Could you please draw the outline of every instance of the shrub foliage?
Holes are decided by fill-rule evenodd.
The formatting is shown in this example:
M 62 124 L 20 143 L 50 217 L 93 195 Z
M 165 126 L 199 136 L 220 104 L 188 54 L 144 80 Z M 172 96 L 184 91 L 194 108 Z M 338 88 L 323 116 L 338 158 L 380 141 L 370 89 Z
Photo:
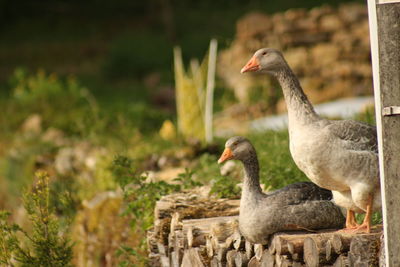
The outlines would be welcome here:
M 10 224 L 8 220 L 10 213 L 6 211 L 1 211 L 0 216 L 0 264 L 7 266 L 44 266 L 48 267 L 67 266 L 71 266 L 72 254 L 72 243 L 60 229 L 59 222 L 52 209 L 49 204 L 49 176 L 44 172 L 39 171 L 36 173 L 37 183 L 33 190 L 25 194 L 23 201 L 29 220 L 32 225 L 32 232 L 28 232 L 16 224 Z

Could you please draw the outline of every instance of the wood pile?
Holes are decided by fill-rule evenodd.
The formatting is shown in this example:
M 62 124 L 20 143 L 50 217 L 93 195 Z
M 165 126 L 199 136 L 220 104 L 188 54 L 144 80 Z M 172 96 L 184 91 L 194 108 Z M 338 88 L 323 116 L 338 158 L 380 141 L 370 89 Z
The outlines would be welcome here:
M 163 197 L 156 205 L 154 227 L 148 231 L 148 241 L 149 257 L 151 266 L 173 267 L 201 267 L 206 266 L 219 267 L 252 266 L 250 267 L 268 266 L 379 266 L 379 258 L 381 254 L 381 229 L 377 228 L 370 234 L 361 234 L 355 235 L 340 233 L 336 231 L 299 232 L 301 231 L 276 233 L 270 237 L 269 243 L 264 245 L 251 243 L 245 240 L 238 230 L 238 214 L 239 200 L 221 199 L 214 199 L 192 193 L 179 193 Z
M 284 12 L 269 15 L 257 12 L 249 13 L 237 22 L 236 35 L 230 47 L 220 53 L 218 64 L 218 73 L 228 87 L 233 88 L 236 96 L 240 102 L 245 103 L 249 100 L 249 89 L 260 90 L 260 87 L 270 91 L 264 94 L 272 99 L 265 99 L 269 108 L 278 97 L 276 85 L 272 79 L 265 78 L 266 75 L 241 75 L 240 70 L 254 52 L 263 47 L 271 47 L 281 50 L 289 64 L 299 78 L 307 95 L 313 103 L 317 103 L 342 97 L 365 95 L 372 95 L 372 78 L 370 60 L 370 52 L 368 18 L 366 5 L 352 3 L 340 4 L 337 8 L 326 6 L 317 7 L 310 10 L 302 9 L 291 9 Z M 278 112 L 284 111 L 285 105 L 278 101 L 276 107 Z

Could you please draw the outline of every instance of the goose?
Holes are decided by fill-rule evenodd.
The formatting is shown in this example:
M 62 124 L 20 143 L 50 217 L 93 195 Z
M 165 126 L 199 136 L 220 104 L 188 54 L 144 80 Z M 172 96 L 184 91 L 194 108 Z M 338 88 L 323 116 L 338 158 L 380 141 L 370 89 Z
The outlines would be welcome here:
M 239 229 L 243 236 L 249 241 L 253 243 L 266 244 L 270 234 L 280 231 L 306 229 L 337 229 L 343 227 L 345 219 L 339 207 L 331 201 L 332 195 L 330 191 L 321 188 L 310 182 L 303 182 L 292 184 L 274 192 L 267 194 L 263 193 L 259 181 L 259 165 L 257 155 L 255 149 L 248 139 L 240 136 L 236 136 L 229 139 L 225 145 L 225 149 L 217 162 L 220 164 L 228 160 L 236 159 L 243 163 L 244 171 L 244 176 L 240 203 L 239 220 Z
M 271 48 L 263 48 L 258 50 L 241 70 L 241 73 L 251 72 L 264 73 L 274 76 L 278 81 L 282 89 L 288 112 L 288 123 L 290 150 L 292 157 L 299 169 L 303 171 L 311 181 L 321 187 L 332 190 L 334 200 L 336 204 L 347 209 L 346 226 L 343 231 L 352 232 L 369 233 L 371 225 L 371 214 L 375 211 L 380 211 L 381 205 L 376 128 L 364 123 L 352 120 L 330 120 L 320 117 L 315 111 L 312 105 L 303 91 L 299 81 L 285 60 L 281 52 Z M 367 213 L 361 225 L 357 224 L 355 218 L 355 213 Z

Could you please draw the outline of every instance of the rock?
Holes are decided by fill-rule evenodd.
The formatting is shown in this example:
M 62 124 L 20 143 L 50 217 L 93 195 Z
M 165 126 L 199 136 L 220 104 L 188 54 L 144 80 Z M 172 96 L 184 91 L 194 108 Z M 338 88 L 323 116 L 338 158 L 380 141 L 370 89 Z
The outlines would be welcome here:
M 91 155 L 86 158 L 84 162 L 86 167 L 89 169 L 94 170 L 96 166 L 97 162 L 97 158 L 95 156 Z
M 251 55 L 250 49 L 248 50 L 244 49 L 240 43 L 236 42 L 237 43 L 232 45 L 231 49 L 223 51 L 219 53 L 219 58 L 217 66 L 217 70 L 218 74 L 222 77 L 227 85 L 234 90 L 235 97 L 242 103 L 247 103 L 249 100 L 248 89 L 258 83 L 260 83 L 260 79 L 251 75 L 241 75 L 240 70 L 242 66 Z
M 42 141 L 55 144 L 55 145 L 59 146 L 63 146 L 67 144 L 68 144 L 68 140 L 66 139 L 65 135 L 61 130 L 54 128 L 50 127 L 43 133 L 42 137 Z
M 291 21 L 287 21 L 289 20 L 284 17 L 284 14 L 280 13 L 277 13 L 272 16 L 272 19 L 274 27 L 273 31 L 277 34 L 283 34 L 291 32 L 293 28 L 292 27 Z
M 372 69 L 370 64 L 365 63 L 363 64 L 359 64 L 357 68 L 353 69 L 354 73 L 354 75 L 356 75 L 360 77 L 367 77 L 372 78 Z
M 368 15 L 366 6 L 363 7 L 365 8 L 361 8 L 359 4 L 355 3 L 348 3 L 346 4 L 341 4 L 338 9 L 338 14 L 343 21 L 347 24 L 352 24 L 364 19 Z
M 33 114 L 26 118 L 21 127 L 22 132 L 29 135 L 37 135 L 41 133 L 42 131 L 42 117 L 38 114 Z
M 298 47 L 294 48 L 291 48 L 287 50 L 285 54 L 285 58 L 294 71 L 300 75 L 304 73 L 305 72 L 307 67 L 306 62 L 309 62 L 307 49 L 303 47 Z
M 335 80 L 331 80 L 328 86 L 326 86 L 323 93 L 319 92 L 315 90 L 310 90 L 308 93 L 309 97 L 311 101 L 321 103 L 321 102 L 325 102 L 329 100 L 338 99 L 344 96 L 349 96 L 353 95 L 352 87 L 351 82 L 343 79 L 339 79 Z
M 312 8 L 308 14 L 307 15 L 313 18 L 317 21 L 321 19 L 322 17 L 333 13 L 334 12 L 333 8 L 327 5 L 323 5 L 323 6 Z
M 326 83 L 326 80 L 322 78 L 321 77 L 320 75 L 316 75 L 314 76 L 301 78 L 300 81 L 302 85 L 305 89 L 304 89 L 307 95 L 308 95 L 312 92 L 318 91 L 316 92 L 321 92 L 321 91 L 323 87 L 324 83 Z M 310 100 L 313 102 L 313 99 Z
M 339 30 L 343 28 L 343 23 L 340 17 L 336 14 L 331 14 L 333 15 L 327 15 L 322 17 L 320 21 L 320 29 L 323 31 L 331 31 L 331 32 Z
M 345 78 L 354 74 L 354 65 L 352 62 L 348 61 L 342 61 L 338 64 L 335 64 L 331 65 L 331 68 L 325 68 L 321 70 L 321 74 L 324 76 L 331 77 L 335 79 Z
M 168 160 L 169 161 L 167 156 L 163 155 L 162 157 L 161 155 L 157 162 L 158 167 L 161 169 L 165 168 L 168 164 Z
M 331 43 L 321 43 L 323 44 L 318 44 L 314 46 L 310 49 L 310 53 L 313 60 L 312 63 L 319 67 L 325 68 L 330 67 L 330 65 L 334 62 L 336 62 L 339 56 L 340 51 L 338 46 Z
M 90 144 L 86 142 L 81 142 L 69 147 L 64 147 L 60 149 L 55 157 L 54 165 L 57 172 L 63 175 L 70 173 L 75 170 L 81 170 L 79 171 L 88 170 L 94 170 L 97 162 L 97 157 L 105 153 L 100 149 L 96 149 L 92 148 Z
M 75 157 L 74 149 L 70 147 L 68 147 L 60 149 L 56 156 L 54 164 L 55 164 L 55 168 L 58 173 L 62 175 L 65 175 L 73 171 L 74 167 L 74 155 Z
M 246 15 L 240 20 L 237 23 L 236 28 L 237 34 L 238 32 L 237 37 L 239 40 L 247 40 L 251 38 L 259 38 L 263 36 L 258 36 L 258 33 L 262 32 L 266 32 L 272 29 L 272 22 L 270 18 L 264 14 L 259 12 L 253 12 Z
M 368 50 L 370 47 L 369 39 L 367 38 L 365 38 L 365 36 L 369 36 L 369 24 L 367 20 L 363 20 L 358 23 L 354 23 L 356 24 L 352 25 L 351 30 L 352 35 L 354 36 L 359 43 L 358 45 L 362 46 L 363 49 L 361 50 L 363 51 L 369 55 Z
M 302 20 L 306 15 L 307 17 L 307 13 L 306 9 L 289 9 L 283 13 L 283 16 L 286 20 L 291 21 Z

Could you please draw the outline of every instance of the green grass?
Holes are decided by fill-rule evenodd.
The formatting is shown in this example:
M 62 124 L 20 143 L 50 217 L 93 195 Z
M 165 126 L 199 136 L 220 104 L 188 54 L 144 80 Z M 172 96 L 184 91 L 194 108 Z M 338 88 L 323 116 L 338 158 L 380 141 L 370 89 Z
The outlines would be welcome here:
M 266 188 L 277 189 L 289 184 L 300 181 L 306 181 L 307 177 L 297 167 L 290 156 L 288 135 L 287 131 L 269 131 L 262 133 L 255 133 L 251 134 L 247 137 L 252 143 L 256 149 L 260 164 L 260 177 L 261 183 L 265 184 Z M 225 180 L 227 187 L 232 187 L 232 183 L 238 183 L 242 181 L 241 172 L 233 174 L 235 176 L 223 178 L 220 173 L 220 167 L 217 162 L 219 155 L 206 153 L 199 157 L 193 169 L 198 180 L 205 183 L 213 182 L 212 183 L 218 182 L 217 187 L 221 188 Z M 217 142 L 220 149 L 221 154 L 226 140 L 220 139 Z M 219 193 L 214 189 L 217 194 Z M 228 195 L 224 193 L 223 195 Z
M 280 188 L 288 184 L 300 181 L 306 181 L 307 179 L 305 175 L 296 166 L 290 154 L 289 147 L 288 131 L 275 132 L 273 131 L 269 131 L 265 133 L 254 135 L 250 135 L 249 138 L 257 150 L 261 169 L 261 180 L 265 185 L 270 186 L 274 189 Z

